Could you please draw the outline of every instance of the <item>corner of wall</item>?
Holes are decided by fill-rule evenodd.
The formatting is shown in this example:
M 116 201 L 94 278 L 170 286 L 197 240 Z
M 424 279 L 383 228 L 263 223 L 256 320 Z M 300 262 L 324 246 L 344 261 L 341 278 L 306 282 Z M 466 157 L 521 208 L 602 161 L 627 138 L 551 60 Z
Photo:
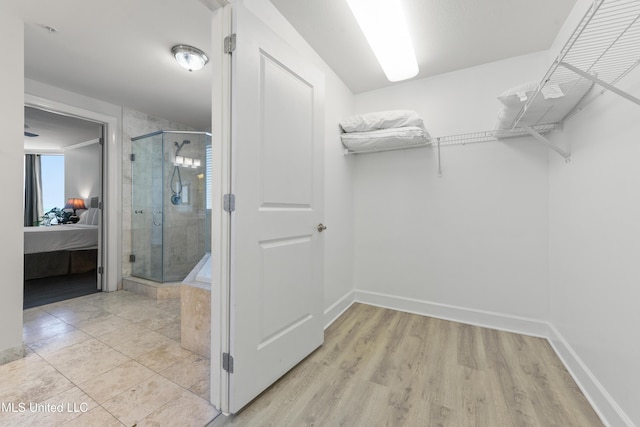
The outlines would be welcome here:
M 23 143 L 24 103 L 24 22 L 11 14 L 0 13 L 0 39 L 12 42 L 5 44 L 4 57 L 12 59 L 0 64 L 2 75 L 0 82 L 0 127 L 3 131 L 3 142 L 0 146 L 0 157 L 3 161 L 3 167 L 0 171 L 0 178 L 4 183 L 15 183 L 4 187 L 3 194 L 7 200 L 23 200 L 22 185 L 15 185 L 16 178 L 23 176 L 23 163 L 24 147 Z M 2 329 L 0 336 L 0 363 L 22 356 L 23 290 L 23 232 L 22 215 L 9 215 L 3 225 L 3 240 L 9 243 L 0 247 L 0 271 L 2 271 L 2 298 L 0 298 L 0 322 Z
M 563 363 L 591 405 L 606 426 L 624 426 L 631 427 L 635 425 L 631 420 L 598 380 L 565 339 L 553 325 L 549 323 L 549 333 L 548 340 L 556 353 Z

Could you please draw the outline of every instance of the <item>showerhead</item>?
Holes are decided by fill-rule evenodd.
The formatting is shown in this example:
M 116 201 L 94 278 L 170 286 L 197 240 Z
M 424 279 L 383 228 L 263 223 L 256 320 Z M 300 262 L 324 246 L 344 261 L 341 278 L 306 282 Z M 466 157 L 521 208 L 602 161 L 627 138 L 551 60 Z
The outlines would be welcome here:
M 187 140 L 183 140 L 183 142 L 179 144 L 177 141 L 174 141 L 175 146 L 177 147 L 176 151 L 176 155 L 178 154 L 185 144 L 190 144 L 191 141 Z

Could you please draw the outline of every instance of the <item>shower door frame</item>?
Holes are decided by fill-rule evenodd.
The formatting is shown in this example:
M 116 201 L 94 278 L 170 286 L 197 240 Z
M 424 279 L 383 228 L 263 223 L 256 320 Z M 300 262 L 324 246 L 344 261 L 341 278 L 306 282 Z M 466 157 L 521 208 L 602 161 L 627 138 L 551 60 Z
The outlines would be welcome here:
M 131 235 L 132 241 L 131 253 L 136 256 L 135 262 L 139 262 L 138 256 L 139 252 L 135 250 L 134 245 L 138 240 L 134 238 L 134 219 L 136 214 L 134 196 L 135 183 L 134 178 L 134 168 L 135 162 L 139 160 L 134 157 L 134 143 L 138 141 L 145 140 L 161 135 L 161 153 L 160 166 L 162 169 L 162 194 L 161 198 L 162 202 L 160 207 L 155 206 L 152 210 L 152 225 L 161 227 L 162 243 L 160 280 L 154 277 L 150 277 L 139 273 L 134 274 L 132 266 L 131 275 L 137 277 L 162 283 L 180 281 L 183 279 L 171 280 L 166 280 L 166 241 L 165 236 L 166 230 L 165 225 L 165 211 L 166 207 L 165 202 L 165 192 L 168 183 L 165 180 L 165 172 L 164 168 L 169 166 L 165 151 L 165 135 L 192 135 L 202 137 L 208 137 L 210 145 L 212 145 L 212 157 L 213 155 L 213 138 L 212 133 L 207 131 L 171 130 L 161 130 L 130 138 L 132 158 L 130 158 L 131 168 Z M 160 215 L 160 224 L 156 224 L 156 215 Z M 206 210 L 206 194 L 203 209 Z M 145 143 L 158 143 L 155 141 L 145 141 Z M 170 168 L 176 167 L 172 162 Z M 170 152 L 167 158 L 171 158 Z M 213 234 L 210 231 L 210 239 Z M 206 161 L 204 165 L 206 171 Z M 144 214 L 141 209 L 140 213 Z

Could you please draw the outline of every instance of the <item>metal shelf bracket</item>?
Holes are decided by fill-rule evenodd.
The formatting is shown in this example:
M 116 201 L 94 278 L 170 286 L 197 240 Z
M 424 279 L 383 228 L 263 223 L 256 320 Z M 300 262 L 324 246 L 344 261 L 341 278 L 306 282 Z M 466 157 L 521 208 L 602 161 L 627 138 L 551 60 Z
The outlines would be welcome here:
M 528 126 L 522 126 L 526 131 L 537 140 L 556 152 L 562 156 L 565 160 L 565 162 L 570 163 L 571 154 L 563 150 L 555 145 L 548 139 L 544 136 Z

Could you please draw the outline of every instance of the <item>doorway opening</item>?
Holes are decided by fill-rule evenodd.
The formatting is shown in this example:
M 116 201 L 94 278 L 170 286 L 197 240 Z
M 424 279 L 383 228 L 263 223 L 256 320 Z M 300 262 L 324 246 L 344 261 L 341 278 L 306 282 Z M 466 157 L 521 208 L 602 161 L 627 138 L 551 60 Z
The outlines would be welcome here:
M 106 127 L 104 123 L 25 105 L 24 170 L 24 301 L 23 308 L 30 308 L 102 291 L 103 266 L 102 233 L 104 228 L 101 209 L 103 196 L 103 144 Z

